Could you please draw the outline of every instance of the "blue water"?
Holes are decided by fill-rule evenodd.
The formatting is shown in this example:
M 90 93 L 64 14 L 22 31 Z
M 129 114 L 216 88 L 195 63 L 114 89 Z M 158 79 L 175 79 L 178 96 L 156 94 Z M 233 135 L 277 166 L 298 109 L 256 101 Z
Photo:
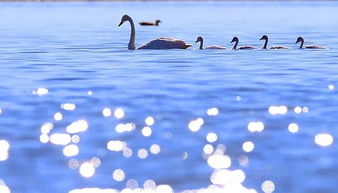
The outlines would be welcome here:
M 338 71 L 337 66 L 338 62 L 338 2 L 188 2 L 138 2 L 134 3 L 0 3 L 0 187 L 1 193 L 32 193 L 51 192 L 55 193 L 114 192 L 181 192 L 221 192 L 332 193 L 337 192 L 338 166 L 338 150 L 336 140 L 338 136 Z M 136 40 L 137 46 L 161 36 L 183 39 L 194 46 L 186 50 L 126 50 L 130 28 L 128 24 L 118 27 L 122 14 L 129 14 L 136 22 L 160 19 L 164 22 L 158 27 L 144 27 L 136 25 L 137 36 Z M 240 45 L 249 44 L 259 47 L 264 43 L 258 40 L 264 33 L 270 36 L 270 45 L 280 44 L 294 49 L 286 50 L 252 50 L 246 51 L 198 50 L 194 42 L 199 34 L 204 37 L 205 45 L 216 44 L 231 47 L 230 41 L 236 34 L 240 39 Z M 299 50 L 294 43 L 299 35 L 304 36 L 306 44 L 317 44 L 331 48 L 326 50 Z M 78 131 L 66 130 L 74 122 Z M 111 147 L 106 146 L 111 140 L 115 141 Z M 121 128 L 131 130 L 122 133 Z M 99 188 L 94 190 L 84 188 Z

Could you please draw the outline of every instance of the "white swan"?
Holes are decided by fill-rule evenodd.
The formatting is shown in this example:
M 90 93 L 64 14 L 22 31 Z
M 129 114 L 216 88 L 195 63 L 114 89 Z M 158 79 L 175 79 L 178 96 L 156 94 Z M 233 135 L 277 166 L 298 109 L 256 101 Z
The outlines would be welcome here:
M 161 37 L 161 38 L 156 39 L 151 41 L 144 45 L 136 49 L 184 49 L 185 49 L 193 45 L 189 44 L 186 44 L 184 41 L 170 38 Z M 121 26 L 125 21 L 128 21 L 130 23 L 131 27 L 131 33 L 129 42 L 128 47 L 129 50 L 135 50 L 136 48 L 135 43 L 135 26 L 133 21 L 131 17 L 127 15 L 124 15 L 121 20 L 120 24 L 117 26 Z
M 256 49 L 258 48 L 250 45 L 242 46 L 238 48 L 237 47 L 239 42 L 239 38 L 238 37 L 234 37 L 230 43 L 236 42 L 235 43 L 232 49 L 235 50 L 250 49 Z
M 199 36 L 196 41 L 195 43 L 201 42 L 200 43 L 199 49 L 201 50 L 206 49 L 227 49 L 224 47 L 216 45 L 208 46 L 204 48 L 203 47 L 203 38 L 200 36 Z
M 296 43 L 296 44 L 300 42 L 300 47 L 298 48 L 303 49 L 303 48 L 307 49 L 327 49 L 326 47 L 315 45 L 308 45 L 304 46 L 304 38 L 302 37 L 298 37 Z
M 263 35 L 260 40 L 265 40 L 265 41 L 264 45 L 262 49 L 290 49 L 287 47 L 277 45 L 279 46 L 273 46 L 269 48 L 267 47 L 268 43 L 268 36 L 267 35 Z

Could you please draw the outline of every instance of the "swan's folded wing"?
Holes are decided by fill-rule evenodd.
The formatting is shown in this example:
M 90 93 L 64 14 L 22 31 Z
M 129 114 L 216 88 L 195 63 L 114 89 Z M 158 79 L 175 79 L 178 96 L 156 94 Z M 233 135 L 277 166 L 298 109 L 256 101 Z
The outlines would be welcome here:
M 186 44 L 184 41 L 176 39 L 162 37 L 151 41 L 137 49 L 185 49 L 193 45 L 189 44 Z
M 328 49 L 326 47 L 315 45 L 308 45 L 304 48 L 311 49 Z
M 227 49 L 224 47 L 216 45 L 211 45 L 213 46 L 209 46 L 204 49 Z
M 273 46 L 269 48 L 271 49 L 290 49 L 287 47 L 282 46 L 276 45 L 278 46 Z

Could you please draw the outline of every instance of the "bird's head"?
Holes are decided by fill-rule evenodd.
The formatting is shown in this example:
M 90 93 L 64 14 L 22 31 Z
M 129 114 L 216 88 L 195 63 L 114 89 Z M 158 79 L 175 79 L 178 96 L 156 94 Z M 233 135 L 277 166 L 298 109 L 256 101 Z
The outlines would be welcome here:
M 127 15 L 123 15 L 123 17 L 122 17 L 120 22 L 118 26 L 121 26 L 124 22 L 129 20 L 130 18 L 131 17 Z
M 196 42 L 194 43 L 202 42 L 203 40 L 204 39 L 200 36 L 198 36 Z
M 268 40 L 268 36 L 267 35 L 263 35 L 260 39 L 261 40 Z

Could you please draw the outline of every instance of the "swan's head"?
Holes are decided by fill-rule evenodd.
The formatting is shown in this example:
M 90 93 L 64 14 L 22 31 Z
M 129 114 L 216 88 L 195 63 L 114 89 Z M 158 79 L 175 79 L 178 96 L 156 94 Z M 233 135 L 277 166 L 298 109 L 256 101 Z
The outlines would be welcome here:
M 263 35 L 260 39 L 261 40 L 266 40 L 267 41 L 268 40 L 268 36 L 267 35 Z
M 156 25 L 159 25 L 159 23 L 162 23 L 161 20 L 157 20 L 155 21 Z
M 120 26 L 126 21 L 130 20 L 131 19 L 130 16 L 126 15 L 124 15 L 121 19 L 121 20 L 118 26 Z
M 238 42 L 239 41 L 238 37 L 233 37 L 232 41 L 229 43 Z
M 202 42 L 203 40 L 204 39 L 200 36 L 199 35 L 195 43 Z
M 298 37 L 296 42 L 294 43 L 296 44 L 300 42 L 304 42 L 304 41 L 303 37 Z

